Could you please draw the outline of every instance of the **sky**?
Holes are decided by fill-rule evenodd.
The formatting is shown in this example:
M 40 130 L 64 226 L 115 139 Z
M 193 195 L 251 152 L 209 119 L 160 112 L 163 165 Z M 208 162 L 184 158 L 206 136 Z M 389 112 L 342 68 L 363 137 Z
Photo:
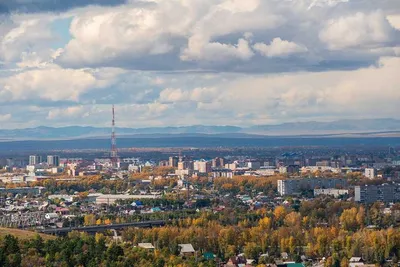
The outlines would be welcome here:
M 57 127 L 73 125 L 110 126 L 112 103 L 116 108 L 116 124 L 121 127 L 151 127 L 197 125 L 236 125 L 245 126 L 305 121 L 329 121 L 343 119 L 380 118 L 400 118 L 400 0 L 145 0 L 1 0 L 0 5 L 0 128 L 7 129 L 33 127 L 44 125 Z

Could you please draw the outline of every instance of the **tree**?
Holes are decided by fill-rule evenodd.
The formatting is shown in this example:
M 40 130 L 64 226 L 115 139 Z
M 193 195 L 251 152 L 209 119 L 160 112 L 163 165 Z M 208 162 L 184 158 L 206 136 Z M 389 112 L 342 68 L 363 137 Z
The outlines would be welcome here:
M 282 206 L 277 206 L 274 210 L 273 214 L 274 216 L 275 222 L 278 226 L 282 225 L 283 219 L 284 219 L 286 215 L 286 211 L 284 207 Z
M 96 218 L 94 214 L 88 214 L 84 216 L 84 225 L 88 226 L 92 225 L 95 225 L 96 223 Z
M 6 235 L 3 241 L 4 252 L 7 258 L 6 261 L 7 265 L 11 267 L 14 266 L 20 266 L 21 262 L 21 257 L 20 250 L 18 242 L 18 239 L 11 235 Z
M 363 206 L 360 206 L 357 213 L 356 218 L 357 223 L 359 227 L 363 228 L 365 223 L 365 210 Z
M 356 208 L 350 208 L 352 209 L 347 209 L 343 211 L 342 215 L 340 217 L 340 222 L 342 225 L 343 229 L 347 230 L 348 231 L 355 231 L 357 228 L 357 219 L 356 221 L 357 214 L 358 212 Z
M 122 248 L 118 245 L 114 243 L 107 249 L 106 256 L 107 260 L 110 262 L 117 261 L 119 256 L 124 256 L 124 252 Z
M 300 213 L 294 212 L 288 213 L 285 217 L 284 221 L 285 225 L 289 227 L 293 227 L 300 226 L 302 220 L 301 217 Z
M 340 263 L 340 267 L 348 267 L 349 265 L 349 260 L 345 257 L 343 257 Z
M 254 242 L 247 242 L 244 248 L 244 253 L 247 259 L 253 259 L 257 260 L 260 252 L 261 252 L 261 247 Z

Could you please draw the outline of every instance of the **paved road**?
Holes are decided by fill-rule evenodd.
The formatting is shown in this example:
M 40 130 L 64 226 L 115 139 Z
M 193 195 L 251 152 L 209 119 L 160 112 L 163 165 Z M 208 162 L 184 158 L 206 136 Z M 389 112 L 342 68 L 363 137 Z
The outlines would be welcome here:
M 66 227 L 62 228 L 50 229 L 39 230 L 39 232 L 47 234 L 64 235 L 72 231 L 79 231 L 83 232 L 92 233 L 100 232 L 111 229 L 115 229 L 116 230 L 131 227 L 147 228 L 163 226 L 165 225 L 165 221 L 163 220 L 159 220 L 155 221 L 148 221 L 138 222 L 126 223 L 106 225 L 101 225 L 81 227 Z

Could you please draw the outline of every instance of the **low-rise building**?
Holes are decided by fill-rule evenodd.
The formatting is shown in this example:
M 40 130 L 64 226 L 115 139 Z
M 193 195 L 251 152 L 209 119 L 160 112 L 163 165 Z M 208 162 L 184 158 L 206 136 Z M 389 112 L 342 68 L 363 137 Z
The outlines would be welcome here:
M 138 199 L 154 199 L 161 198 L 161 195 L 157 194 L 145 195 L 118 195 L 106 194 L 104 195 L 99 195 L 96 199 L 96 203 L 97 205 L 106 204 L 110 205 L 115 204 L 116 201 L 119 200 Z

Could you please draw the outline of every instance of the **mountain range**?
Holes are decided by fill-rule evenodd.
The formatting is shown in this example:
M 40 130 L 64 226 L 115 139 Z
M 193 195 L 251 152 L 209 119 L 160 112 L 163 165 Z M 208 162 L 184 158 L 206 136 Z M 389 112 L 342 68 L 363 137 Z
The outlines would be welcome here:
M 328 122 L 317 122 L 313 121 L 277 124 L 273 125 L 257 125 L 249 127 L 227 126 L 208 126 L 200 125 L 176 127 L 159 127 L 137 128 L 116 128 L 117 138 L 141 136 L 153 137 L 169 135 L 210 135 L 246 137 L 250 137 L 254 135 L 275 136 L 303 136 L 325 135 L 330 136 L 369 135 L 367 136 L 376 135 L 380 136 L 385 135 L 391 136 L 400 134 L 400 120 L 394 119 L 362 119 L 358 120 L 340 120 Z M 103 127 L 78 126 L 58 127 L 49 127 L 41 126 L 36 128 L 14 129 L 0 129 L 0 140 L 24 140 L 69 139 L 96 138 L 110 136 L 111 128 Z

